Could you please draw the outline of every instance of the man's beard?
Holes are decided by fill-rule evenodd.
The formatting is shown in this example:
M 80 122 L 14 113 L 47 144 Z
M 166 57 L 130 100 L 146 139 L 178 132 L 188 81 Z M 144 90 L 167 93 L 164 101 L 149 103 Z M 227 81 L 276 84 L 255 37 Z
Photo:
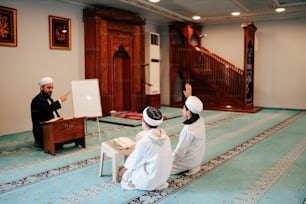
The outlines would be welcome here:
M 48 92 L 42 91 L 41 92 L 45 97 L 50 98 L 52 94 L 52 92 Z

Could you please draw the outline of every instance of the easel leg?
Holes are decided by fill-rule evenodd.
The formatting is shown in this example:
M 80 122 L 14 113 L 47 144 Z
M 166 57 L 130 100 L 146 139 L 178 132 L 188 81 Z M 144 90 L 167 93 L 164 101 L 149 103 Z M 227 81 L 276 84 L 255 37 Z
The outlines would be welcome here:
M 100 128 L 99 118 L 97 118 L 96 121 L 97 121 L 98 131 L 100 142 L 102 140 L 101 135 L 100 131 L 101 133 Z
M 104 156 L 104 152 L 101 151 L 100 157 L 99 172 L 98 176 L 101 177 L 103 172 L 103 168 Z

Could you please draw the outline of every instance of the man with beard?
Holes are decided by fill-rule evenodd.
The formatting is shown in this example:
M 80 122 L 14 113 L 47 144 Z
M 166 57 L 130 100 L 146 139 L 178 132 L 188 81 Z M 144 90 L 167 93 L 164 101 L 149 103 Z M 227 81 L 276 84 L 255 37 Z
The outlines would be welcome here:
M 40 89 L 40 93 L 33 98 L 31 104 L 31 116 L 33 129 L 32 129 L 35 141 L 35 145 L 43 149 L 44 148 L 43 137 L 43 131 L 42 126 L 40 123 L 44 121 L 47 121 L 56 117 L 60 117 L 60 116 L 57 111 L 57 110 L 61 108 L 61 104 L 66 101 L 68 93 L 64 94 L 65 95 L 60 96 L 58 100 L 54 101 L 51 97 L 53 90 L 54 86 L 53 85 L 53 79 L 49 77 L 43 77 L 39 82 Z M 62 144 L 58 144 L 57 148 L 62 148 Z

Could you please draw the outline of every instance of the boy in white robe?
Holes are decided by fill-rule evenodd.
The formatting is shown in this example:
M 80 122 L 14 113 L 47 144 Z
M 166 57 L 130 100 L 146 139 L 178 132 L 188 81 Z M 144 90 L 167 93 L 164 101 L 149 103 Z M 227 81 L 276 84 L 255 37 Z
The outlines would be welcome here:
M 172 164 L 173 158 L 171 145 L 170 140 L 167 134 L 161 129 L 157 127 L 162 123 L 163 119 L 161 112 L 157 109 L 153 107 L 146 107 L 143 112 L 143 118 L 142 125 L 143 129 L 147 130 L 145 136 L 137 142 L 134 150 L 130 156 L 127 159 L 123 167 L 119 171 L 119 179 L 122 175 L 121 186 L 123 189 L 130 190 L 136 189 L 141 190 L 160 190 L 168 187 L 167 179 L 170 175 Z
M 174 156 L 173 165 L 172 169 L 171 174 L 185 173 L 185 175 L 191 175 L 197 173 L 200 169 L 201 164 L 205 154 L 206 146 L 206 131 L 204 119 L 198 114 L 203 110 L 203 105 L 200 99 L 195 96 L 191 96 L 191 88 L 190 84 L 186 84 L 186 91 L 183 92 L 187 98 L 183 107 L 182 113 L 186 120 L 183 122 L 184 126 L 180 133 L 178 143 L 173 154 Z

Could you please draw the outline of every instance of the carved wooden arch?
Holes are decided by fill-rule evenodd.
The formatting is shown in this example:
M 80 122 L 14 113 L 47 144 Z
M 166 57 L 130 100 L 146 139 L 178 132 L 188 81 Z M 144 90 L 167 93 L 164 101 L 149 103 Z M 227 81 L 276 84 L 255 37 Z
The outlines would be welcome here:
M 114 33 L 111 37 L 110 35 L 112 48 L 111 52 L 113 56 L 119 49 L 121 45 L 130 57 L 133 56 L 132 49 L 133 46 L 131 41 L 133 40 L 133 36 L 128 36 L 114 35 Z
M 141 112 L 145 106 L 145 88 L 143 83 L 144 79 L 144 71 L 141 67 L 144 62 L 144 50 L 145 28 L 144 29 L 145 20 L 130 12 L 119 9 L 111 8 L 86 8 L 83 12 L 84 18 L 85 40 L 85 78 L 99 78 L 99 84 L 103 115 L 109 115 L 111 110 L 124 111 L 128 110 Z M 121 45 L 129 57 L 129 59 L 121 58 L 113 58 L 118 51 Z M 121 64 L 121 68 L 115 67 L 114 62 Z M 117 82 L 119 80 L 123 81 L 123 85 Z

